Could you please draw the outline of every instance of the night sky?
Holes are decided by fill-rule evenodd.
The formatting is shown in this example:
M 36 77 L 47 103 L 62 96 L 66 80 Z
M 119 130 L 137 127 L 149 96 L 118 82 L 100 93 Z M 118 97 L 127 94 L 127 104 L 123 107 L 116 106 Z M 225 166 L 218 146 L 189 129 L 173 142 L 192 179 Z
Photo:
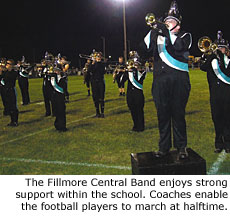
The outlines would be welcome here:
M 102 52 L 103 44 L 102 37 L 106 38 L 106 56 L 111 55 L 113 59 L 117 59 L 118 55 L 123 55 L 123 25 L 122 0 L 24 0 L 16 1 L 8 0 L 1 4 L 1 10 L 0 15 L 1 21 L 0 48 L 0 57 L 12 58 L 18 61 L 23 54 L 29 62 L 39 62 L 44 55 L 45 51 L 49 51 L 55 55 L 59 52 L 67 57 L 74 65 L 79 66 L 79 53 L 89 54 L 95 49 Z M 229 4 L 227 0 L 212 1 L 204 0 L 177 0 L 180 12 L 183 18 L 182 23 L 182 29 L 192 33 L 193 39 L 193 45 L 190 53 L 198 57 L 201 54 L 197 48 L 197 42 L 199 38 L 206 35 L 215 41 L 217 31 L 222 30 L 225 39 L 230 40 L 230 33 L 229 29 L 230 13 Z M 150 28 L 145 23 L 145 15 L 151 11 L 158 17 L 162 17 L 168 10 L 172 0 L 126 0 L 127 41 L 129 40 L 131 50 L 138 50 L 139 45 Z

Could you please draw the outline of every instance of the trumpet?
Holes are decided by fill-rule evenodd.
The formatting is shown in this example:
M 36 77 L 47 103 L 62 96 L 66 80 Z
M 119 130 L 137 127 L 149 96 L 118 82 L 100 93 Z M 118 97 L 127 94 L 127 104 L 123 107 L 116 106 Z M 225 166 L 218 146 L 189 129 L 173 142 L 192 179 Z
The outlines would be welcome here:
M 146 24 L 151 27 L 151 28 L 156 29 L 155 25 L 158 23 L 163 24 L 168 28 L 168 25 L 163 22 L 160 21 L 156 19 L 155 15 L 152 13 L 148 13 L 145 17 Z
M 213 53 L 218 49 L 218 45 L 217 44 L 212 42 L 212 41 L 209 37 L 205 36 L 203 37 L 201 37 L 198 41 L 198 47 L 201 52 L 205 54 L 209 54 L 209 55 Z

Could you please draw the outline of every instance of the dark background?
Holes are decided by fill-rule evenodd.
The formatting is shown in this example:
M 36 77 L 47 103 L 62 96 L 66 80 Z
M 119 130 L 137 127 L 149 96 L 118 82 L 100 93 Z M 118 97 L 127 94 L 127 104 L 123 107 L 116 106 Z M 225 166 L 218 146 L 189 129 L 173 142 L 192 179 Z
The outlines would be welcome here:
M 16 1 L 8 0 L 1 4 L 0 20 L 1 24 L 0 41 L 0 57 L 12 58 L 19 61 L 24 54 L 29 62 L 39 62 L 44 55 L 45 51 L 49 51 L 55 55 L 59 52 L 67 57 L 75 66 L 79 66 L 79 53 L 90 54 L 94 48 L 99 51 L 103 51 L 103 45 L 102 36 L 106 41 L 106 56 L 111 56 L 115 60 L 119 55 L 123 55 L 123 8 L 121 0 L 34 0 L 24 0 Z M 211 1 L 205 0 L 177 0 L 180 12 L 183 18 L 182 23 L 182 29 L 192 33 L 193 39 L 193 43 L 190 53 L 198 57 L 201 54 L 197 48 L 197 42 L 199 38 L 206 35 L 215 41 L 217 31 L 222 30 L 225 39 L 230 40 L 229 24 L 230 18 L 230 12 L 228 0 Z M 145 15 L 150 12 L 154 12 L 157 17 L 162 17 L 168 10 L 172 0 L 126 0 L 127 41 L 129 40 L 130 50 L 138 50 L 138 46 L 150 29 L 145 24 Z

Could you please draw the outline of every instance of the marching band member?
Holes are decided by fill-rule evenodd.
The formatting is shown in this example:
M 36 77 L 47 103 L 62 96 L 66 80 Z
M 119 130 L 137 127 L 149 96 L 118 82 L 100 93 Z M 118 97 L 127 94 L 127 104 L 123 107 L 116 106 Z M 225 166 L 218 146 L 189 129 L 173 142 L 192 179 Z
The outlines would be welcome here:
M 66 57 L 64 56 L 62 56 L 60 62 L 62 69 L 63 75 L 64 73 L 63 78 L 65 79 L 66 83 L 66 87 L 64 92 L 65 96 L 65 102 L 68 103 L 69 103 L 69 99 L 68 84 L 68 74 L 69 64 Z
M 89 69 L 91 64 L 91 60 L 89 59 L 88 58 L 86 64 L 85 62 L 85 67 L 83 68 L 84 84 L 86 84 L 87 89 L 88 93 L 88 96 L 90 96 L 90 84 L 91 72 L 90 74 Z
M 178 159 L 182 159 L 187 158 L 188 155 L 186 150 L 187 142 L 187 137 L 185 115 L 185 110 L 191 88 L 188 71 L 188 61 L 189 49 L 192 43 L 191 34 L 189 33 L 180 31 L 182 17 L 180 16 L 177 3 L 173 1 L 167 14 L 164 20 L 164 24 L 160 22 L 156 22 L 152 29 L 145 38 L 144 40 L 148 50 L 153 52 L 154 58 L 154 78 L 152 88 L 152 93 L 157 111 L 159 131 L 160 135 L 159 146 L 159 150 L 156 154 L 156 157 L 162 157 L 168 154 L 172 146 L 171 139 L 171 126 L 173 130 L 173 145 L 178 151 Z
M 125 72 L 125 66 L 124 62 L 123 57 L 119 57 L 119 62 L 115 69 L 113 75 L 114 81 L 114 83 L 116 79 L 119 90 L 119 96 L 125 96 L 124 82 L 121 80 Z
M 97 53 L 97 54 L 95 59 L 93 59 L 92 64 L 89 69 L 90 72 L 92 73 L 91 80 L 92 95 L 94 103 L 96 110 L 96 117 L 101 118 L 99 117 L 104 118 L 104 105 L 105 87 L 104 75 L 105 73 L 105 64 L 101 62 L 102 56 L 103 55 L 99 52 L 94 52 Z
M 54 67 L 53 72 L 54 70 L 54 73 L 50 75 L 51 80 L 51 84 L 53 88 L 53 93 L 52 97 L 53 103 L 55 110 L 55 114 L 56 118 L 54 124 L 56 130 L 63 132 L 67 131 L 66 124 L 66 114 L 65 97 L 65 93 L 67 85 L 66 84 L 66 79 L 61 74 L 61 69 L 57 68 L 59 67 Z
M 22 99 L 22 105 L 28 105 L 30 103 L 29 90 L 29 80 L 28 82 L 29 76 L 29 72 L 33 67 L 34 66 L 30 66 L 28 67 L 24 66 L 25 62 L 25 58 L 23 55 L 22 61 L 18 62 L 19 72 L 18 81 L 19 87 L 21 91 Z
M 6 65 L 6 71 L 2 73 L 1 77 L 0 75 L 1 81 L 3 84 L 6 92 L 5 94 L 7 109 L 9 112 L 11 118 L 11 122 L 7 125 L 10 126 L 14 127 L 18 126 L 18 114 L 19 114 L 17 106 L 17 98 L 15 84 L 18 74 L 15 70 L 13 70 L 14 61 L 10 59 L 11 60 L 7 60 Z
M 136 59 L 135 61 L 130 59 L 128 62 L 129 62 L 128 70 L 125 73 L 123 78 L 122 79 L 122 83 L 123 83 L 127 80 L 128 80 L 127 93 L 127 104 L 130 110 L 133 122 L 133 126 L 132 131 L 139 132 L 143 132 L 145 127 L 144 122 L 144 105 L 145 99 L 144 101 L 143 86 L 143 82 L 145 78 L 146 74 L 146 72 L 144 71 L 140 71 L 139 67 L 140 65 L 139 61 Z
M 204 62 L 201 64 L 200 69 L 203 71 L 207 72 L 207 76 L 209 87 L 210 96 L 210 100 L 212 119 L 214 124 L 215 130 L 215 153 L 220 153 L 224 148 L 226 153 L 230 153 L 230 92 L 230 60 L 226 53 L 228 50 L 228 45 L 227 41 L 222 38 L 222 34 L 219 30 L 217 37 L 216 43 L 219 48 L 211 54 L 206 57 Z
M 45 106 L 45 112 L 46 110 L 45 117 L 46 117 L 51 115 L 51 111 L 52 109 L 52 116 L 55 116 L 55 110 L 54 106 L 52 102 L 52 98 L 53 88 L 51 84 L 51 73 L 53 72 L 52 59 L 53 57 L 50 53 L 49 55 L 46 51 L 45 59 L 43 60 L 42 67 L 42 72 L 41 77 L 43 77 L 43 88 L 42 86 L 44 100 Z
M 0 92 L 2 100 L 3 106 L 4 106 L 3 115 L 5 116 L 9 115 L 9 110 L 7 108 L 6 92 L 5 83 L 3 78 L 3 74 L 6 70 L 6 61 L 3 57 L 1 60 L 0 67 Z

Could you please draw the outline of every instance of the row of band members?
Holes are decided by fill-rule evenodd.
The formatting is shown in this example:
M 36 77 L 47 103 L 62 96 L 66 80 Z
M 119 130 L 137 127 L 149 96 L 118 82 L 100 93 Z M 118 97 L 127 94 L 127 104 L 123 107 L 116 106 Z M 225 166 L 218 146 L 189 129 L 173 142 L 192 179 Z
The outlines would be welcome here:
M 69 63 L 67 62 L 65 57 L 61 58 L 58 62 L 54 64 L 53 60 L 48 57 L 39 65 L 37 67 L 39 70 L 40 75 L 43 79 L 43 84 L 42 88 L 45 106 L 45 116 L 50 116 L 51 114 L 56 117 L 54 124 L 56 129 L 60 131 L 66 131 L 66 122 L 65 103 L 69 101 L 69 94 L 67 88 L 67 72 L 69 67 Z M 29 73 L 34 66 L 21 61 L 15 65 L 13 60 L 9 59 L 10 60 L 2 60 L 0 67 L 0 90 L 3 106 L 4 107 L 3 114 L 5 116 L 9 115 L 12 121 L 7 125 L 13 127 L 18 126 L 18 117 L 19 113 L 17 105 L 17 95 L 15 87 L 16 79 L 18 79 L 18 81 L 22 96 L 22 105 L 26 105 L 30 104 L 29 89 L 29 84 L 28 80 L 29 76 Z
M 167 14 L 164 19 L 164 24 L 157 22 L 144 39 L 144 46 L 146 50 L 154 56 L 154 68 L 152 90 L 153 99 L 157 110 L 158 124 L 160 136 L 159 145 L 159 149 L 156 153 L 156 157 L 163 157 L 167 155 L 172 147 L 176 148 L 178 152 L 178 158 L 183 159 L 188 158 L 187 148 L 187 136 L 185 116 L 185 110 L 188 100 L 191 88 L 189 76 L 188 61 L 189 50 L 192 43 L 192 38 L 191 34 L 180 30 L 182 18 L 179 11 L 176 1 L 173 1 Z M 226 153 L 230 153 L 230 60 L 228 56 L 228 43 L 223 37 L 223 35 L 218 32 L 216 43 L 219 47 L 210 54 L 204 54 L 202 61 L 201 70 L 206 71 L 209 85 L 211 112 L 215 130 L 215 152 L 219 153 L 224 149 Z M 132 118 L 134 123 L 133 131 L 144 131 L 144 114 L 143 109 L 144 105 L 143 86 L 143 82 L 146 72 L 138 69 L 138 62 L 133 68 L 126 71 L 120 82 L 128 80 L 127 95 L 127 104 L 131 111 Z M 96 110 L 96 117 L 104 117 L 104 99 L 105 89 L 104 78 L 105 68 L 100 56 L 97 56 L 88 69 L 92 73 L 91 80 L 93 98 Z M 56 83 L 61 87 L 60 82 L 56 77 Z M 62 98 L 62 105 L 64 105 L 64 98 Z
M 47 59 L 38 66 L 39 76 L 43 77 L 43 87 L 42 87 L 46 112 L 44 116 L 48 116 L 52 115 L 57 117 L 54 124 L 56 129 L 60 131 L 66 131 L 66 123 L 65 102 L 68 102 L 69 96 L 67 89 L 67 75 L 65 73 L 68 69 L 66 62 L 62 62 L 61 65 L 51 65 L 52 61 L 51 59 Z M 18 79 L 19 85 L 22 95 L 23 105 L 28 105 L 30 102 L 29 93 L 28 74 L 33 66 L 28 65 L 24 62 L 20 62 L 15 66 L 13 60 L 6 60 L 5 67 L 0 66 L 0 90 L 4 108 L 3 115 L 10 115 L 12 121 L 7 125 L 14 127 L 18 126 L 18 117 L 17 98 L 15 86 L 16 79 Z M 105 85 L 104 79 L 105 69 L 105 63 L 101 61 L 101 54 L 99 52 L 98 56 L 91 62 L 87 72 L 87 85 L 90 81 L 92 89 L 92 95 L 96 111 L 96 117 L 104 118 L 104 107 Z M 124 83 L 127 79 L 125 72 L 126 72 L 124 62 L 117 69 L 116 79 L 119 85 L 123 85 L 121 94 L 124 95 Z M 136 130 L 143 130 L 144 126 L 144 121 L 142 116 L 141 129 Z M 133 65 L 133 71 L 139 73 Z M 136 110 L 129 104 L 130 108 L 134 110 L 134 115 Z M 122 82 L 121 81 L 121 76 L 123 77 Z M 142 108 L 142 114 L 143 116 L 143 106 Z M 145 76 L 145 71 L 142 75 Z M 144 103 L 143 99 L 142 103 Z

